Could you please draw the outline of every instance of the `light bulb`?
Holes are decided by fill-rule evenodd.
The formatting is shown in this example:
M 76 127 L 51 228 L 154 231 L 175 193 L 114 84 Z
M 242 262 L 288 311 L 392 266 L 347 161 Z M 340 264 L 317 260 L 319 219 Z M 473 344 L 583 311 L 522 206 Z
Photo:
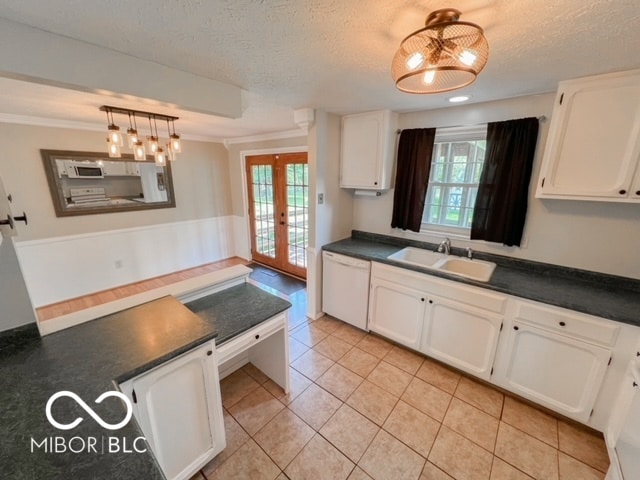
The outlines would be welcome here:
M 174 133 L 170 135 L 170 142 L 171 148 L 173 152 L 177 153 L 181 152 L 181 147 L 180 136 Z
M 159 146 L 158 141 L 158 137 L 152 135 L 148 137 L 148 143 L 149 149 L 152 154 L 155 154 L 158 150 Z
M 475 62 L 477 58 L 477 54 L 471 50 L 465 49 L 463 49 L 458 56 L 459 61 L 464 64 L 468 66 L 472 66 Z
M 127 131 L 128 143 L 128 148 L 133 149 L 135 145 L 138 140 L 138 134 L 137 130 L 133 128 L 129 128 Z
M 142 161 L 146 160 L 146 155 L 144 143 L 142 141 L 138 140 L 135 144 L 133 149 L 134 153 L 134 159 L 138 161 Z
M 109 141 L 120 146 L 124 145 L 123 144 L 123 138 L 121 133 L 119 127 L 114 124 L 110 124 L 109 126 L 108 124 L 108 137 Z
M 166 156 L 162 148 L 158 147 L 155 153 L 155 164 L 158 166 L 162 166 L 166 165 Z
M 424 63 L 425 58 L 423 54 L 419 52 L 415 52 L 407 59 L 406 63 L 407 67 L 411 70 L 414 70 L 419 67 Z
M 423 77 L 423 82 L 427 85 L 428 85 L 432 84 L 435 78 L 436 72 L 435 70 L 430 70 L 426 71 Z
M 120 147 L 118 143 L 114 142 L 109 138 L 107 139 L 108 147 L 108 154 L 110 158 L 120 158 L 121 154 Z

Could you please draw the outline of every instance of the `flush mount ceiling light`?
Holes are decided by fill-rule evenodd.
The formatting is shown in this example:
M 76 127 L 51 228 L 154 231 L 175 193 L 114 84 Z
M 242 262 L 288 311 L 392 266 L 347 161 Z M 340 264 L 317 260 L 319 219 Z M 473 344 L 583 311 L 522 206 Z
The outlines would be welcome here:
M 107 140 L 109 157 L 121 158 L 121 148 L 123 144 L 123 138 L 119 127 L 114 124 L 113 113 L 127 115 L 129 119 L 129 129 L 127 129 L 128 145 L 133 151 L 135 160 L 146 161 L 146 150 L 155 155 L 156 164 L 164 165 L 167 158 L 172 161 L 176 159 L 176 154 L 181 152 L 180 137 L 175 131 L 175 121 L 180 117 L 104 105 L 99 110 L 106 112 L 108 123 L 108 135 Z M 157 128 L 157 119 L 166 120 L 168 129 L 168 140 L 166 153 L 160 146 Z M 146 149 L 138 130 L 136 115 L 148 118 L 150 134 L 147 138 L 148 142 Z M 169 121 L 173 127 L 173 132 L 169 127 Z M 133 125 L 131 121 L 133 116 Z
M 392 62 L 392 74 L 398 89 L 405 92 L 423 94 L 444 92 L 460 88 L 472 83 L 486 64 L 488 57 L 488 44 L 482 29 L 476 24 L 458 21 L 462 12 L 448 8 L 434 11 L 427 17 L 424 28 L 413 33 L 403 40 Z

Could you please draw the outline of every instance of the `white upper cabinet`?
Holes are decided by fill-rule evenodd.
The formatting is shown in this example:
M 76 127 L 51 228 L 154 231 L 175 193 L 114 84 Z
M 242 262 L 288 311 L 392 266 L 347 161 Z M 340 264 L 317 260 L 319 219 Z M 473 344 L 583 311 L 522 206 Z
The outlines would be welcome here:
M 551 198 L 581 200 L 626 202 L 640 202 L 640 84 L 640 70 L 631 71 L 560 82 L 536 193 L 537 198 Z
M 340 178 L 340 186 L 344 188 L 383 190 L 391 188 L 396 145 L 397 114 L 387 110 L 348 115 L 342 118 L 342 136 Z

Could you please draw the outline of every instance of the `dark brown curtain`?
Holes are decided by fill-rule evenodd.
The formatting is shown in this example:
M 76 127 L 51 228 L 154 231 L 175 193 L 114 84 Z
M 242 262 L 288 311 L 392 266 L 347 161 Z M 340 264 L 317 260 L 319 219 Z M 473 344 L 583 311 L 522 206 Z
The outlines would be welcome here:
M 393 211 L 391 227 L 419 232 L 422 218 L 431 164 L 436 128 L 428 129 L 410 129 L 402 131 L 399 141 L 397 159 L 397 169 L 395 183 Z
M 529 186 L 538 133 L 538 118 L 528 118 L 498 122 L 488 123 L 485 161 L 479 184 L 475 205 L 470 238 L 496 242 L 511 246 L 520 246 L 527 210 Z

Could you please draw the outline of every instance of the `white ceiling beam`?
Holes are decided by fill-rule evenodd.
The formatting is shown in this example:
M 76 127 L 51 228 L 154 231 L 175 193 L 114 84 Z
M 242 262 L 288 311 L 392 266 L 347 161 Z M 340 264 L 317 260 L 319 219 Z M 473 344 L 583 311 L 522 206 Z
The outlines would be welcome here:
M 238 118 L 242 116 L 241 88 L 141 59 L 105 48 L 97 46 L 0 18 L 0 76 L 95 93 L 110 94 L 117 96 L 133 96 L 192 111 L 230 118 Z

